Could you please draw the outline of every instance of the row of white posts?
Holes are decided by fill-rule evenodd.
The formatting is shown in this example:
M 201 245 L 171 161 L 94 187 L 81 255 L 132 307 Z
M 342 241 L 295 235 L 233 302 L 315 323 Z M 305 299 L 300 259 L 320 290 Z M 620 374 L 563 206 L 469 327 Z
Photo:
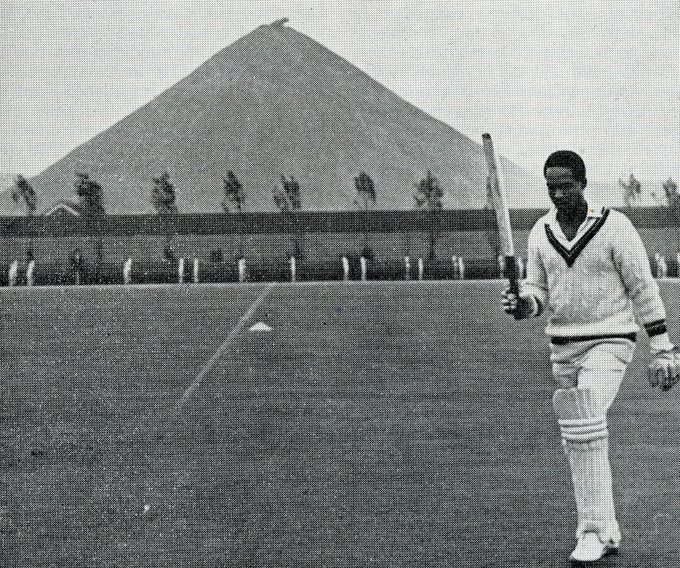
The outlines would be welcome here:
M 18 281 L 19 271 L 19 263 L 15 259 L 10 265 L 8 272 L 8 286 L 16 286 Z M 28 264 L 26 270 L 26 286 L 33 286 L 35 283 L 35 261 L 31 260 Z
M 465 265 L 462 257 L 452 256 L 453 279 L 465 279 Z M 19 264 L 16 260 L 9 266 L 8 277 L 8 286 L 17 286 L 19 272 Z M 128 258 L 123 264 L 123 284 L 132 284 L 132 259 Z M 35 282 L 34 274 L 35 270 L 35 260 L 28 263 L 26 271 L 26 282 L 27 286 L 33 286 Z M 246 259 L 240 258 L 237 265 L 238 277 L 238 282 L 246 282 Z M 180 258 L 178 262 L 177 273 L 179 283 L 185 283 L 185 275 L 186 259 Z M 411 258 L 407 256 L 403 258 L 404 266 L 404 280 L 410 280 L 412 272 Z M 368 259 L 360 257 L 360 281 L 367 281 Z M 192 280 L 195 284 L 200 282 L 199 269 L 199 259 L 194 257 L 192 269 Z M 350 265 L 347 257 L 342 257 L 341 261 L 343 270 L 343 280 L 348 281 L 350 277 Z M 290 279 L 292 283 L 297 281 L 296 257 L 290 257 Z M 424 280 L 424 262 L 422 258 L 418 258 L 416 263 L 418 280 Z
M 465 275 L 465 265 L 462 257 L 452 256 L 453 279 L 464 279 Z M 124 264 L 123 270 L 124 284 L 131 284 L 132 264 L 132 259 L 129 258 Z M 238 272 L 238 282 L 246 282 L 246 260 L 242 258 L 238 260 L 237 268 Z M 297 282 L 297 262 L 295 257 L 289 257 L 290 282 Z M 368 272 L 368 259 L 364 257 L 360 257 L 360 281 L 366 281 Z M 185 268 L 186 262 L 184 258 L 180 258 L 178 262 L 178 283 L 185 283 Z M 350 281 L 350 268 L 349 259 L 343 256 L 341 260 L 343 271 L 343 281 Z M 410 256 L 404 257 L 404 280 L 410 280 L 412 271 Z M 192 281 L 199 284 L 199 259 L 193 258 Z M 417 258 L 417 280 L 424 280 L 424 262 L 422 258 Z
M 665 257 L 657 253 L 654 257 L 654 269 L 656 278 L 665 278 L 668 274 L 668 269 Z M 465 265 L 462 257 L 451 256 L 453 279 L 465 279 Z M 11 263 L 8 273 L 8 286 L 17 286 L 19 272 L 19 264 L 16 260 Z M 123 265 L 123 278 L 124 284 L 132 284 L 132 259 L 128 258 Z M 35 260 L 28 263 L 26 270 L 26 286 L 33 286 L 35 282 Z M 238 277 L 238 282 L 246 282 L 246 259 L 240 258 L 237 265 Z M 404 274 L 404 280 L 410 280 L 412 272 L 411 258 L 407 256 L 403 258 Z M 183 257 L 178 260 L 178 283 L 185 283 L 185 269 L 186 261 Z M 368 260 L 364 257 L 360 257 L 360 281 L 367 281 Z M 200 282 L 199 269 L 199 259 L 194 257 L 192 268 L 192 280 L 195 284 Z M 297 266 L 295 257 L 290 257 L 289 264 L 291 282 L 297 282 Z M 350 265 L 347 257 L 342 257 L 343 281 L 350 281 Z M 416 262 L 418 280 L 424 280 L 424 262 L 422 258 L 418 258 Z M 505 259 L 499 255 L 498 260 L 499 275 L 501 279 L 505 273 Z M 518 274 L 524 274 L 524 261 L 518 256 Z M 680 268 L 680 253 L 677 254 L 677 263 Z

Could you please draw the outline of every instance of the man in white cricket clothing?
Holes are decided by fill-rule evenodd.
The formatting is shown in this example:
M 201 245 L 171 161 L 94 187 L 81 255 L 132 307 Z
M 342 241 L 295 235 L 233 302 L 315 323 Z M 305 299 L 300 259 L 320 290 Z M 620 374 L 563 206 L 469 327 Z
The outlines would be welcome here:
M 573 562 L 591 562 L 618 550 L 621 535 L 615 513 L 608 450 L 607 412 L 619 389 L 627 366 L 632 359 L 639 322 L 650 337 L 651 362 L 648 371 L 650 384 L 668 391 L 680 378 L 680 353 L 667 334 L 665 309 L 642 241 L 629 219 L 619 212 L 598 206 L 585 199 L 584 192 L 587 183 L 585 165 L 579 155 L 570 151 L 557 151 L 548 157 L 544 169 L 549 195 L 555 206 L 532 227 L 528 241 L 527 279 L 521 283 L 519 297 L 505 290 L 502 299 L 504 310 L 520 319 L 540 315 L 544 310 L 549 314 L 546 332 L 550 337 L 551 361 L 557 388 L 553 397 L 553 404 L 560 428 L 564 450 L 570 466 L 577 509 L 577 544 L 570 557 Z

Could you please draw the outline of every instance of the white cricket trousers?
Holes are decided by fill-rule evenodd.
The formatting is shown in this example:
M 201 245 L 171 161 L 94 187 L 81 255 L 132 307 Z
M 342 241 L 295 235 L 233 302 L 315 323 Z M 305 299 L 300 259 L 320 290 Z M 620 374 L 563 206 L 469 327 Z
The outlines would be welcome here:
M 576 537 L 580 538 L 587 531 L 595 531 L 603 542 L 611 541 L 617 546 L 621 537 L 614 507 L 611 470 L 608 457 L 609 451 L 606 415 L 620 388 L 627 366 L 631 362 L 635 346 L 633 341 L 622 338 L 611 338 L 583 341 L 574 341 L 559 345 L 551 343 L 551 358 L 553 373 L 559 389 L 571 389 L 586 390 L 590 393 L 574 395 L 574 399 L 590 407 L 579 410 L 580 416 L 600 417 L 606 434 L 603 438 L 591 441 L 573 441 L 563 428 L 563 447 L 570 465 L 578 518 L 577 522 Z

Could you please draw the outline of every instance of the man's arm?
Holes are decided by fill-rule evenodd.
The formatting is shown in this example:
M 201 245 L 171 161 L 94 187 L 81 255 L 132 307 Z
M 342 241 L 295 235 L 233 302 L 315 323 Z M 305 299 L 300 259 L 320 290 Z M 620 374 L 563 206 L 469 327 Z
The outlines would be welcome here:
M 649 337 L 651 361 L 648 368 L 648 378 L 653 387 L 659 386 L 664 391 L 669 389 L 680 380 L 680 352 L 670 340 L 667 328 L 665 307 L 660 295 L 658 285 L 652 274 L 645 247 L 638 233 L 629 220 L 625 217 L 620 232 L 620 238 L 614 248 L 613 255 L 615 265 L 620 274 L 628 295 L 631 300 L 638 319 L 645 329 Z

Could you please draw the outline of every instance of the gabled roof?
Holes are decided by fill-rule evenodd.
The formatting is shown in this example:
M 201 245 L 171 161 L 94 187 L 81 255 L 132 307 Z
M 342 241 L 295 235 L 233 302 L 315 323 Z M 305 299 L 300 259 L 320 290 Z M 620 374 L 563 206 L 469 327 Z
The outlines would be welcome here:
M 69 201 L 59 201 L 51 207 L 45 211 L 44 215 L 49 216 L 54 214 L 63 213 L 69 214 L 77 217 L 81 217 L 83 212 L 81 207 L 79 204 Z

